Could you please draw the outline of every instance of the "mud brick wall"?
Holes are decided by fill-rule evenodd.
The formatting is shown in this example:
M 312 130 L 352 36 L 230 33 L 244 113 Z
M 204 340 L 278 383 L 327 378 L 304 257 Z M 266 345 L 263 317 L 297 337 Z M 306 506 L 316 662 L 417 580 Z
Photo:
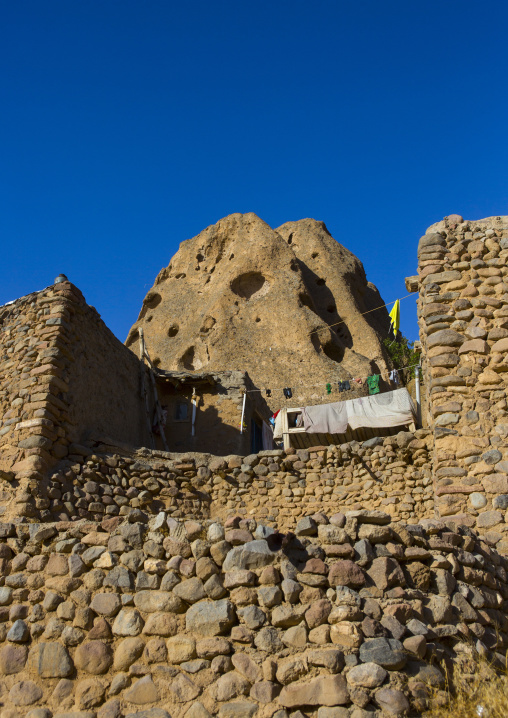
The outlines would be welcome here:
M 420 290 L 418 309 L 421 339 L 424 351 L 424 372 L 428 392 L 428 423 L 434 434 L 433 472 L 437 514 L 477 528 L 491 545 L 496 545 L 502 553 L 508 551 L 508 416 L 506 395 L 508 382 L 508 217 L 493 217 L 474 222 L 464 221 L 459 215 L 453 215 L 427 229 L 418 246 L 418 267 Z
M 99 524 L 85 521 L 50 524 L 0 523 L 0 700 L 5 718 L 45 718 L 69 716 L 92 718 L 120 718 L 124 716 L 208 718 L 295 716 L 355 718 L 405 715 L 424 710 L 434 694 L 441 701 L 446 669 L 454 662 L 470 659 L 473 648 L 502 663 L 508 646 L 507 561 L 466 527 L 451 532 L 443 522 L 428 520 L 417 526 L 390 523 L 390 516 L 380 511 L 354 511 L 327 516 L 320 514 L 300 520 L 293 534 L 283 534 L 251 518 L 231 517 L 227 522 L 176 520 L 161 512 L 147 523 L 109 518 Z

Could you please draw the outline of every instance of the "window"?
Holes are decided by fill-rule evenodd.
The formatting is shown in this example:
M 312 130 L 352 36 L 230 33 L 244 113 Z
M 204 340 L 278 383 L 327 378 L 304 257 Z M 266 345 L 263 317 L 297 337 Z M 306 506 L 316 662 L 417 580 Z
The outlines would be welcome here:
M 176 421 L 189 421 L 189 404 L 187 400 L 177 400 L 175 406 L 175 412 L 174 416 Z

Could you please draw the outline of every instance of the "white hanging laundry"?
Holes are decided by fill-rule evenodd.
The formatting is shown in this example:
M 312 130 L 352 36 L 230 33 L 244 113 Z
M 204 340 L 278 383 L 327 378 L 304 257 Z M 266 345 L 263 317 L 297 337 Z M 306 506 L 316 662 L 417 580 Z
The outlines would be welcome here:
M 304 427 L 307 433 L 341 434 L 346 432 L 348 421 L 346 406 L 347 402 L 338 402 L 323 405 L 307 406 L 302 410 Z
M 271 450 L 274 448 L 273 433 L 272 428 L 269 423 L 263 420 L 262 429 L 262 442 L 263 450 Z
M 398 372 L 395 368 L 390 372 L 389 377 L 390 381 L 392 381 L 396 386 L 400 386 L 401 383 L 400 380 Z

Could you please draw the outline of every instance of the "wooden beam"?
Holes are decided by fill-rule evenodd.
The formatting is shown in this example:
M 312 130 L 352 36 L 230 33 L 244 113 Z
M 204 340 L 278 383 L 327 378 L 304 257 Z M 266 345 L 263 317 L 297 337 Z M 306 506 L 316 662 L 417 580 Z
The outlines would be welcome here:
M 165 435 L 165 428 L 162 419 L 162 412 L 159 400 L 153 369 L 153 365 L 145 345 L 143 329 L 139 328 L 140 342 L 141 359 L 143 363 L 143 375 L 144 373 L 144 361 L 147 360 L 148 364 L 148 372 L 150 376 L 158 426 L 160 434 L 165 451 L 169 451 L 169 450 Z M 155 449 L 155 442 L 152 431 L 151 436 Z M 148 411 L 148 400 L 146 396 L 147 413 Z M 144 383 L 144 376 L 143 378 L 143 385 Z
M 288 418 L 288 410 L 284 407 L 281 411 L 281 418 L 283 441 L 283 446 L 285 450 L 291 448 L 291 440 L 289 431 Z
M 155 442 L 153 432 L 148 400 L 148 394 L 146 386 L 146 379 L 145 374 L 146 370 L 144 358 L 145 354 L 144 343 L 143 329 L 139 327 L 139 344 L 141 367 L 141 393 L 144 401 L 151 448 L 155 449 Z

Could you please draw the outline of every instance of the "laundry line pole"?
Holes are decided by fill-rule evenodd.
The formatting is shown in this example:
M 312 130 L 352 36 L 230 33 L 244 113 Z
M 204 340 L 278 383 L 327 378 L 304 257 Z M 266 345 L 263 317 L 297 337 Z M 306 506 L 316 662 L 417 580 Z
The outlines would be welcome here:
M 153 364 L 150 358 L 145 342 L 143 329 L 139 327 L 139 337 L 141 368 L 142 392 L 145 398 L 145 404 L 152 448 L 156 449 L 156 444 L 150 415 L 148 399 L 148 393 L 145 381 L 145 358 L 147 362 L 147 369 L 151 382 L 157 423 L 165 452 L 169 451 L 165 433 L 165 423 L 163 419 L 153 368 Z
M 416 395 L 417 415 L 417 424 L 420 428 L 422 424 L 421 409 L 421 401 L 420 378 L 420 367 L 419 365 L 415 367 L 415 391 Z
M 195 434 L 196 409 L 197 407 L 197 396 L 195 387 L 193 387 L 192 394 L 191 402 L 192 404 L 192 415 L 191 434 L 194 438 Z
M 244 390 L 243 397 L 242 409 L 241 418 L 240 429 L 240 433 L 243 434 L 244 418 L 245 414 L 246 400 L 247 394 Z
M 284 450 L 291 448 L 291 442 L 289 430 L 288 413 L 288 408 L 286 407 L 281 410 L 281 418 L 283 441 L 283 446 Z

